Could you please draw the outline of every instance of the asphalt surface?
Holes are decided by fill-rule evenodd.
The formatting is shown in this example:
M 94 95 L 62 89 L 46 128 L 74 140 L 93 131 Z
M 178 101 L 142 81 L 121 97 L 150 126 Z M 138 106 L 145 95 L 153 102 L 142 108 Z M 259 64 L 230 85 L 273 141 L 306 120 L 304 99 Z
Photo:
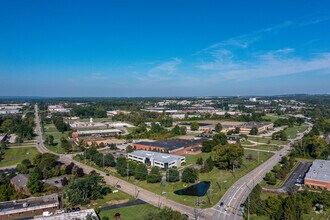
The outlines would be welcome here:
M 260 182 L 261 182 L 266 173 L 272 170 L 273 167 L 280 161 L 281 157 L 288 154 L 292 144 L 303 137 L 303 133 L 299 133 L 295 139 L 291 139 L 289 144 L 285 146 L 279 151 L 275 152 L 273 156 L 265 162 L 249 173 L 241 178 L 232 185 L 221 199 L 218 204 L 211 209 L 214 211 L 213 218 L 215 220 L 222 219 L 226 220 L 230 220 L 243 219 L 240 205 L 244 203 L 252 189 Z M 304 133 L 308 133 L 312 129 L 312 124 L 308 122 L 309 126 L 308 129 Z M 220 204 L 224 204 L 221 207 Z
M 85 173 L 89 173 L 94 170 L 102 176 L 108 185 L 117 186 L 115 185 L 120 185 L 120 190 L 136 198 L 144 201 L 157 207 L 165 207 L 163 206 L 169 207 L 180 212 L 188 215 L 191 219 L 195 219 L 195 213 L 194 208 L 175 202 L 164 197 L 141 188 L 133 184 L 127 182 L 114 176 L 108 175 L 104 172 L 93 168 L 84 164 L 74 160 L 71 155 L 65 154 L 59 154 L 49 150 L 44 146 L 43 142 L 42 133 L 40 123 L 37 104 L 35 107 L 35 113 L 37 141 L 37 149 L 42 153 L 51 153 L 59 156 L 59 161 L 65 164 L 69 164 L 72 162 L 83 169 Z M 203 217 L 202 215 L 200 219 L 210 219 L 208 216 Z
M 275 188 L 263 188 L 263 190 L 271 191 L 273 192 L 286 193 L 294 186 L 296 182 L 299 177 L 304 177 L 307 171 L 311 165 L 311 163 L 306 161 L 300 161 L 299 164 L 286 180 L 282 186 L 283 187 Z
M 296 138 L 291 140 L 290 144 L 284 146 L 281 150 L 277 152 L 267 161 L 246 175 L 241 178 L 232 185 L 218 203 L 213 208 L 199 210 L 196 215 L 196 211 L 194 208 L 175 202 L 164 197 L 141 188 L 123 180 L 105 173 L 105 172 L 98 170 L 77 161 L 73 160 L 72 155 L 64 154 L 59 154 L 49 150 L 44 146 L 43 141 L 37 104 L 35 108 L 37 143 L 38 150 L 42 153 L 51 153 L 59 156 L 59 161 L 69 165 L 72 162 L 83 169 L 86 174 L 94 170 L 104 177 L 107 184 L 114 186 L 119 185 L 121 186 L 120 190 L 128 194 L 144 201 L 157 207 L 169 207 L 182 213 L 187 215 L 192 219 L 213 219 L 217 220 L 222 219 L 226 220 L 241 219 L 240 210 L 240 204 L 244 202 L 252 189 L 257 184 L 262 180 L 266 173 L 270 171 L 279 161 L 281 157 L 288 154 L 291 144 L 303 137 L 303 134 L 298 134 Z M 308 133 L 313 125 L 309 123 L 309 128 L 303 133 Z M 220 206 L 221 202 L 225 205 Z

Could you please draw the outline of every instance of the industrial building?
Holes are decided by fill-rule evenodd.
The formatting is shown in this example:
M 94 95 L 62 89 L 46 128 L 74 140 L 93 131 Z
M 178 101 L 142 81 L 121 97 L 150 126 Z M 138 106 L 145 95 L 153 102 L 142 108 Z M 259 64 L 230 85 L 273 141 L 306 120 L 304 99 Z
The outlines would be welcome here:
M 9 201 L 0 203 L 0 219 L 4 219 L 17 218 L 21 216 L 25 216 L 30 214 L 37 213 L 35 214 L 41 213 L 45 211 L 50 211 L 55 210 L 59 208 L 59 202 L 58 195 L 56 194 L 52 194 L 50 195 L 39 197 L 30 197 L 26 199 L 16 200 Z
M 153 151 L 138 150 L 131 153 L 128 153 L 128 159 L 129 159 L 146 164 L 150 166 L 160 167 L 158 168 L 166 169 L 174 167 L 180 167 L 182 163 L 186 162 L 185 161 L 185 157 L 181 156 L 168 154 L 164 153 L 153 152 Z
M 86 209 L 84 210 L 83 210 L 72 212 L 57 214 L 56 213 L 56 212 L 50 216 L 35 216 L 34 219 L 45 220 L 43 219 L 52 220 L 61 220 L 76 219 L 74 220 L 83 219 L 88 219 L 88 215 L 90 218 L 91 219 L 99 219 L 99 218 L 94 209 Z
M 103 130 L 86 130 L 74 132 L 72 133 L 72 137 L 75 138 L 79 137 L 80 136 L 111 136 L 118 135 L 122 133 L 121 130 L 117 129 L 105 129 Z
M 167 152 L 171 154 L 180 155 L 194 153 L 201 153 L 200 149 L 202 145 L 202 140 L 193 140 L 173 139 L 164 139 L 166 140 L 161 140 L 153 142 L 148 142 L 144 141 L 135 143 L 133 145 L 134 148 L 138 150 L 152 150 L 162 152 Z
M 267 122 L 247 122 L 237 127 L 241 128 L 240 129 L 240 133 L 245 134 L 249 134 L 252 128 L 255 127 L 257 128 L 259 133 L 268 131 L 269 130 L 273 129 L 273 123 Z
M 309 170 L 306 174 L 304 181 L 304 184 L 307 186 L 314 187 L 318 187 L 324 189 L 330 190 L 330 160 L 315 160 Z

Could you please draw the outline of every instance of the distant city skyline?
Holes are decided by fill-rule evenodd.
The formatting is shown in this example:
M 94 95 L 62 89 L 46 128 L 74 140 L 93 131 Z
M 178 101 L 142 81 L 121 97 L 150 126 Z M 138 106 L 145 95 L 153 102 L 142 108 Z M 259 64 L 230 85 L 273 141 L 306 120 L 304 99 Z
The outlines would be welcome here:
M 325 0 L 315 1 L 283 1 L 214 1 L 207 0 L 185 1 L 127 1 L 92 1 L 30 0 L 26 1 L 10 0 L 0 2 L 0 79 L 2 83 L 0 89 L 0 96 L 84 97 L 115 97 L 196 96 L 254 96 L 292 94 L 330 94 L 330 2 Z

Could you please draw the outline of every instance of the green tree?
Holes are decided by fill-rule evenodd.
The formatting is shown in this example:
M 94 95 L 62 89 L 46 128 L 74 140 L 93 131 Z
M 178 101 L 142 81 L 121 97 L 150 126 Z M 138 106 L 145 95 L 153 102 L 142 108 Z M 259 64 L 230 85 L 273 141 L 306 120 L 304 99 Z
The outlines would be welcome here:
M 125 157 L 119 157 L 118 159 L 117 157 L 117 162 L 116 166 L 117 174 L 118 172 L 121 176 L 125 177 L 123 176 L 127 176 L 127 162 Z
M 258 128 L 256 127 L 252 127 L 252 128 L 249 133 L 251 135 L 257 135 L 258 133 Z
M 68 185 L 66 187 L 64 193 L 65 203 L 69 206 L 74 206 L 79 204 L 83 205 L 88 203 L 91 200 L 99 199 L 103 197 L 108 191 L 107 190 L 103 190 L 105 185 L 105 182 L 103 178 L 99 174 L 94 171 L 92 171 L 92 172 L 84 177 L 81 178 L 77 178 L 72 181 L 70 181 Z
M 140 164 L 137 165 L 135 171 L 135 176 L 134 174 L 135 179 L 142 180 L 146 180 L 148 173 L 148 172 L 147 168 L 145 164 L 140 163 Z
M 157 212 L 151 212 L 147 214 L 144 218 L 144 220 L 188 220 L 188 218 L 177 211 L 173 211 L 172 209 L 166 207 Z
M 193 131 L 198 131 L 199 129 L 199 125 L 197 121 L 195 121 L 191 123 L 190 129 Z
M 175 182 L 179 181 L 180 177 L 179 179 L 179 171 L 173 168 L 171 168 L 167 170 L 166 173 L 166 181 L 169 182 Z
M 39 167 L 35 167 L 31 173 L 28 179 L 27 186 L 27 187 L 32 194 L 34 194 L 42 191 L 43 187 L 43 183 L 41 181 L 43 177 L 42 174 L 42 172 Z
M 218 167 L 220 169 L 232 169 L 236 162 L 239 167 L 242 163 L 242 158 L 244 155 L 244 148 L 238 143 L 234 144 L 220 145 L 213 148 L 211 155 L 214 162 L 214 165 Z
M 198 178 L 199 174 L 198 176 L 198 170 L 193 168 L 192 168 L 189 167 L 184 169 L 181 177 L 182 182 L 190 183 L 194 183 Z
M 161 180 L 161 176 L 160 171 L 158 167 L 152 167 L 151 170 L 150 174 L 147 175 L 147 182 L 149 183 L 153 183 L 160 182 Z
M 130 145 L 129 144 L 126 148 L 126 153 L 129 153 L 133 152 L 133 147 Z
M 114 167 L 116 165 L 114 156 L 111 154 L 106 154 L 104 157 L 104 165 L 107 166 Z
M 203 165 L 204 161 L 202 157 L 199 157 L 198 159 L 197 157 L 196 164 L 200 165 Z
M 215 130 L 218 134 L 219 133 L 221 132 L 223 128 L 221 124 L 222 123 L 217 123 L 215 127 Z

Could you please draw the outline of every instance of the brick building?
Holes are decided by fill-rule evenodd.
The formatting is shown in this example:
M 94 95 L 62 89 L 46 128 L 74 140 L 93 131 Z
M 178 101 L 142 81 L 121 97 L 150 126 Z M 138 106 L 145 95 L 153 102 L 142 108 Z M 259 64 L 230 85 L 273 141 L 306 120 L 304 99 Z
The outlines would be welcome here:
M 133 146 L 136 150 L 147 150 L 152 151 L 167 152 L 171 154 L 180 155 L 194 153 L 201 153 L 200 149 L 202 145 L 202 140 L 193 140 L 173 139 L 167 139 L 165 140 L 161 140 L 153 142 L 149 142 L 141 141 L 143 142 L 134 143 Z
M 318 187 L 324 189 L 330 190 L 330 160 L 315 160 L 306 175 L 304 180 L 304 184 L 311 187 Z
M 21 216 L 24 216 L 32 214 L 39 214 L 45 211 L 50 211 L 55 210 L 59 208 L 59 202 L 58 195 L 56 194 L 52 194 L 50 195 L 39 197 L 32 197 L 25 199 L 9 201 L 0 203 L 0 219 L 4 219 L 17 218 Z

